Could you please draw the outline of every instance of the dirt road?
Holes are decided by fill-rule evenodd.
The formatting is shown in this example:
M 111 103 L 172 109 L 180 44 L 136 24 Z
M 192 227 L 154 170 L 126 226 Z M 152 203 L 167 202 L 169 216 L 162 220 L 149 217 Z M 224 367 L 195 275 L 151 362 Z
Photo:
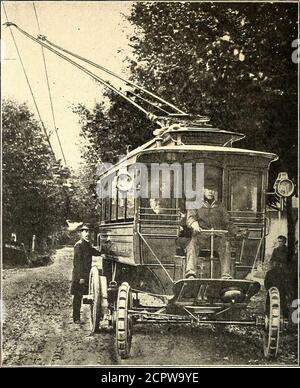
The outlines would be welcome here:
M 19 269 L 7 269 L 3 271 L 3 287 L 5 306 L 3 333 L 3 365 L 116 365 L 113 336 L 111 330 L 91 336 L 89 331 L 88 306 L 84 306 L 83 311 L 84 324 L 80 326 L 72 324 L 71 313 L 72 309 L 69 291 L 72 266 L 72 248 L 65 247 L 56 252 L 53 264 L 47 267 Z M 121 365 L 242 365 L 252 365 L 267 364 L 262 355 L 260 332 L 256 329 L 229 327 L 222 336 L 218 335 L 210 328 L 174 327 L 163 326 L 149 327 L 137 326 L 134 333 L 131 359 L 121 361 Z M 297 361 L 297 339 L 294 333 L 283 338 L 280 355 L 276 363 L 283 365 L 295 365 Z M 255 303 L 260 303 L 259 297 Z

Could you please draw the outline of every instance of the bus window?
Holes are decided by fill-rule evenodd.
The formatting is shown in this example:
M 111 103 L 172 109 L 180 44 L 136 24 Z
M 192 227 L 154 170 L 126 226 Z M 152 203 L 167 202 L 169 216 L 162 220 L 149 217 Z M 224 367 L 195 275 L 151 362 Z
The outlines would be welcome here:
M 214 193 L 216 202 L 217 201 L 222 201 L 222 169 L 218 167 L 210 165 L 208 165 L 204 163 L 204 188 L 214 188 Z
M 101 201 L 101 222 L 105 222 L 105 201 L 103 198 Z
M 230 178 L 231 185 L 230 204 L 230 209 L 233 211 L 249 211 L 256 212 L 258 211 L 259 203 L 258 199 L 260 190 L 259 183 L 259 178 L 258 174 L 251 173 L 238 171 L 232 171 Z
M 122 191 L 118 191 L 118 218 L 119 220 L 123 220 L 125 217 L 126 199 L 126 193 Z
M 148 197 L 142 196 L 140 201 L 142 218 L 143 219 L 166 221 L 175 220 L 173 215 L 176 211 L 176 200 L 174 197 L 174 171 L 164 171 L 150 165 L 148 168 L 148 175 L 143 179 L 142 183 L 147 186 L 147 190 L 144 191 L 143 195 L 148 194 Z
M 110 198 L 106 197 L 104 200 L 105 208 L 105 221 L 108 222 L 110 221 L 111 208 L 110 204 L 111 204 Z
M 102 201 L 100 200 L 98 200 L 95 207 L 96 211 L 98 214 L 98 219 L 101 223 L 102 219 Z
M 126 219 L 132 219 L 134 216 L 134 190 L 131 190 L 127 192 L 126 210 Z
M 103 190 L 101 191 L 102 199 L 102 221 L 108 222 L 110 221 L 111 213 L 111 185 L 109 181 L 108 180 L 101 183 L 105 186 L 103 186 Z M 105 196 L 104 194 L 105 192 Z
M 112 183 L 112 188 L 111 205 L 111 220 L 114 221 L 117 219 L 117 193 L 116 182 L 116 178 L 115 178 Z

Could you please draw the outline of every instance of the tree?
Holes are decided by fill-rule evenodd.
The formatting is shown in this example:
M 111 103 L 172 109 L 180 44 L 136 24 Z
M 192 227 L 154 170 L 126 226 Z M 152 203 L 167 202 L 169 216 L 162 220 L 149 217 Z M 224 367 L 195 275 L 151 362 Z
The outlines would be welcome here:
M 145 115 L 132 106 L 121 97 L 110 92 L 104 93 L 110 100 L 110 106 L 108 111 L 103 104 L 96 104 L 92 112 L 83 105 L 79 105 L 73 109 L 80 117 L 82 135 L 86 140 L 86 145 L 82 149 L 82 154 L 85 160 L 90 164 L 97 164 L 98 161 L 115 163 L 119 157 L 125 155 L 128 147 L 132 149 L 138 147 L 148 139 L 152 137 L 152 132 L 156 127 L 147 119 Z
M 276 153 L 281 157 L 276 169 L 285 169 L 293 179 L 297 182 L 297 65 L 291 61 L 292 43 L 297 37 L 297 4 L 243 3 L 159 3 L 134 3 L 130 20 L 136 27 L 136 34 L 131 38 L 133 48 L 136 54 L 136 61 L 131 61 L 131 70 L 135 79 L 151 90 L 160 92 L 164 98 L 171 101 L 191 113 L 201 113 L 210 115 L 213 123 L 224 129 L 245 133 L 247 138 L 242 146 Z
M 72 195 L 70 197 L 70 202 L 69 213 L 68 217 L 73 221 L 78 221 L 86 223 L 96 224 L 98 220 L 97 213 L 97 201 L 95 197 L 95 189 L 97 177 L 96 174 L 96 168 L 94 163 L 82 163 L 78 169 L 73 177 Z
M 273 152 L 279 155 L 279 161 L 271 165 L 270 184 L 271 189 L 279 171 L 287 171 L 290 177 L 297 183 L 298 103 L 298 67 L 292 60 L 292 42 L 298 38 L 298 4 L 288 3 L 215 3 L 190 2 L 135 2 L 129 20 L 135 28 L 130 44 L 135 57 L 128 60 L 132 80 L 164 98 L 189 113 L 209 115 L 213 124 L 223 129 L 245 133 L 247 137 L 240 145 L 245 148 Z M 83 131 L 90 141 L 91 147 L 97 150 L 100 157 L 113 162 L 116 155 L 125 152 L 126 144 L 140 145 L 152 136 L 153 125 L 118 96 L 107 93 L 111 105 L 108 109 L 99 103 L 92 112 L 81 106 L 79 110 L 83 124 Z M 294 234 L 289 230 L 290 237 Z
M 3 232 L 4 240 L 9 239 L 12 232 L 16 232 L 19 241 L 26 243 L 28 247 L 34 234 L 41 240 L 45 238 L 51 233 L 57 230 L 65 221 L 67 213 L 67 199 L 60 175 L 62 171 L 62 166 L 54 160 L 51 150 L 39 125 L 26 105 L 10 100 L 4 100 L 2 105 L 3 173 Z
M 242 146 L 260 150 L 266 150 L 277 153 L 281 158 L 275 170 L 284 169 L 297 182 L 297 65 L 292 62 L 292 41 L 297 38 L 297 4 L 266 3 L 135 2 L 129 20 L 135 26 L 135 33 L 130 39 L 135 58 L 128 60 L 133 80 L 190 113 L 199 114 L 208 114 L 213 124 L 225 129 L 245 133 L 247 138 Z M 109 110 L 102 104 L 97 104 L 92 112 L 81 106 L 76 110 L 81 115 L 83 132 L 100 157 L 112 162 L 116 154 L 125 153 L 126 145 L 137 146 L 152 137 L 153 125 L 139 112 L 119 96 L 108 91 L 107 95 L 111 104 Z

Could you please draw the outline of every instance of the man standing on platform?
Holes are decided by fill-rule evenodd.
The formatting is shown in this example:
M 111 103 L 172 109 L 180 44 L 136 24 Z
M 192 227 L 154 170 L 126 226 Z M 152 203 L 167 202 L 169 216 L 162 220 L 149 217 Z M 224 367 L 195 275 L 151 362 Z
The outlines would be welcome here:
M 275 287 L 279 290 L 282 310 L 285 317 L 287 318 L 289 314 L 287 296 L 288 298 L 288 285 L 287 281 L 288 277 L 288 249 L 286 245 L 287 239 L 285 236 L 281 235 L 277 237 L 277 247 L 273 250 L 270 261 L 270 270 L 266 274 L 264 282 L 264 285 L 267 291 L 272 287 Z

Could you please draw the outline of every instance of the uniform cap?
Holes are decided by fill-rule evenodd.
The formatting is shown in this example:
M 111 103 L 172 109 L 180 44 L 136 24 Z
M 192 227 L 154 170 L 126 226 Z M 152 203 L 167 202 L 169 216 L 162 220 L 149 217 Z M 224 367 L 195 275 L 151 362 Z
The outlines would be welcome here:
M 216 189 L 218 187 L 217 182 L 216 182 L 213 180 L 209 179 L 205 179 L 204 182 L 204 188 L 209 189 Z
M 87 224 L 83 224 L 80 228 L 79 230 L 81 231 L 86 230 L 91 230 L 90 226 Z

